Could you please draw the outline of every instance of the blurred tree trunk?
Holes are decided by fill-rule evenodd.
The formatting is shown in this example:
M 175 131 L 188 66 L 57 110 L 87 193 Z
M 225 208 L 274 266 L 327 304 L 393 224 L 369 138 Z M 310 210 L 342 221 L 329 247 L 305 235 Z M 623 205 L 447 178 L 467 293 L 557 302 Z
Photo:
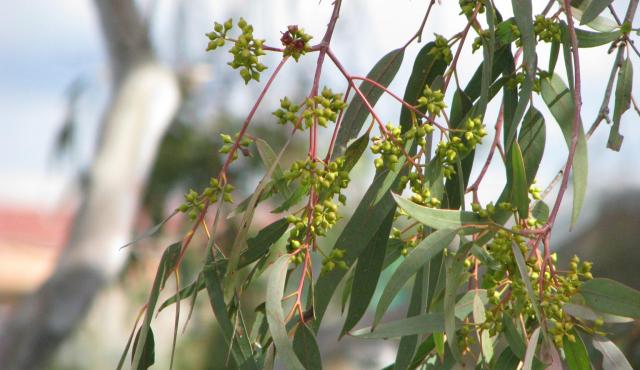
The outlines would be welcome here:
M 114 278 L 123 266 L 127 253 L 119 249 L 129 238 L 146 179 L 162 137 L 177 110 L 180 99 L 179 87 L 174 72 L 160 65 L 154 56 L 149 38 L 147 25 L 132 0 L 95 0 L 110 57 L 113 82 L 112 96 L 104 114 L 98 145 L 83 194 L 82 204 L 74 220 L 70 237 L 51 277 L 35 292 L 15 307 L 0 332 L 0 367 L 5 370 L 39 369 L 44 368 L 61 343 L 85 317 L 98 291 Z

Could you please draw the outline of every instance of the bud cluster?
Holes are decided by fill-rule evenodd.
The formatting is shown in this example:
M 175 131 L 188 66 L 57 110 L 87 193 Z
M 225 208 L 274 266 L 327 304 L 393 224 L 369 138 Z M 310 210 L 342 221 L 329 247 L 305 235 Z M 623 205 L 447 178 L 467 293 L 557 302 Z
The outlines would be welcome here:
M 485 9 L 485 0 L 459 0 L 459 5 L 462 11 L 458 14 L 463 14 L 467 16 L 471 16 L 478 2 L 481 4 L 479 9 L 478 12 L 480 13 L 484 13 Z
M 230 152 L 234 145 L 234 141 L 231 136 L 227 134 L 221 133 L 220 135 L 223 141 L 223 146 L 219 149 L 219 153 L 226 154 Z M 252 141 L 249 137 L 243 137 L 238 143 L 240 150 L 245 150 L 249 147 Z M 238 158 L 237 151 L 233 153 L 232 161 Z M 235 133 L 235 139 L 237 140 L 239 133 Z
M 195 220 L 200 212 L 204 210 L 206 199 L 211 203 L 216 203 L 221 195 L 224 202 L 232 203 L 233 199 L 231 195 L 234 189 L 233 185 L 227 184 L 223 186 L 217 178 L 210 178 L 210 186 L 205 188 L 201 194 L 192 189 L 184 196 L 185 202 L 177 208 L 181 213 L 186 213 L 191 220 Z
M 233 60 L 228 63 L 233 69 L 240 69 L 240 74 L 246 84 L 251 80 L 259 81 L 261 72 L 267 68 L 265 65 L 259 62 L 258 58 L 265 54 L 263 47 L 264 40 L 260 39 L 255 39 L 253 35 L 253 26 L 249 24 L 241 17 L 238 22 L 238 26 L 242 32 L 237 40 L 227 38 L 227 34 L 233 25 L 231 19 L 223 24 L 215 23 L 214 30 L 206 35 L 210 40 L 206 51 L 214 50 L 219 47 L 224 45 L 226 40 L 234 42 L 234 46 L 229 51 L 233 56 Z
M 401 128 L 390 123 L 385 126 L 388 135 L 376 136 L 372 138 L 373 145 L 371 147 L 372 154 L 378 154 L 382 155 L 374 160 L 374 164 L 377 169 L 380 169 L 384 167 L 394 170 L 396 165 L 399 161 L 399 157 L 402 152 L 400 145 L 403 145 L 404 139 L 401 135 Z
M 329 122 L 336 122 L 339 112 L 344 109 L 348 104 L 344 102 L 342 93 L 335 93 L 329 88 L 325 87 L 320 95 L 308 98 L 305 102 L 305 109 L 302 114 L 302 118 L 306 128 L 311 127 L 315 119 L 321 127 L 327 127 Z M 272 113 L 277 118 L 279 124 L 284 125 L 290 122 L 295 125 L 298 120 L 298 113 L 301 107 L 293 103 L 286 97 L 280 100 L 280 108 Z
M 422 95 L 417 101 L 418 102 L 417 107 L 426 107 L 427 111 L 431 114 L 435 116 L 441 115 L 443 108 L 444 110 L 447 106 L 444 102 L 444 94 L 441 90 L 437 90 L 433 91 L 429 85 L 426 85 Z
M 562 33 L 561 28 L 558 22 L 551 18 L 545 18 L 544 15 L 536 15 L 534 22 L 534 32 L 537 36 L 538 40 L 546 42 L 561 42 L 561 37 Z
M 442 59 L 447 65 L 451 62 L 453 58 L 450 46 L 448 40 L 439 34 L 435 34 L 434 47 L 428 53 L 436 59 Z
M 309 43 L 312 37 L 304 32 L 304 30 L 300 28 L 296 25 L 290 25 L 287 29 L 282 35 L 281 40 L 282 44 L 284 47 L 284 55 L 293 57 L 295 61 L 298 61 L 301 56 L 307 53 L 311 49 Z
M 476 145 L 481 143 L 482 139 L 487 133 L 480 117 L 469 118 L 465 124 L 463 132 L 459 132 L 451 135 L 449 141 L 443 141 L 439 142 L 436 148 L 436 155 L 442 160 L 443 172 L 446 178 L 451 178 L 456 172 L 456 161 L 475 149 Z

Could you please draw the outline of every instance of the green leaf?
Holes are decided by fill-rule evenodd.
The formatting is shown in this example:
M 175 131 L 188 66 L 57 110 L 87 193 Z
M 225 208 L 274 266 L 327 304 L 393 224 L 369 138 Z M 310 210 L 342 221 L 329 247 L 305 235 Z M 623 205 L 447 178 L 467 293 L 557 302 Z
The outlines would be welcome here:
M 573 122 L 574 108 L 573 99 L 570 91 L 564 84 L 559 76 L 555 74 L 550 78 L 542 79 L 541 84 L 542 96 L 544 100 L 561 129 L 568 147 L 570 147 L 573 134 Z M 586 192 L 588 171 L 588 152 L 585 134 L 581 122 L 578 127 L 578 139 L 572 168 L 573 176 L 573 194 L 572 227 L 576 224 L 579 214 L 584 202 Z
M 532 210 L 532 216 L 540 222 L 542 223 L 546 223 L 548 219 L 549 213 L 550 212 L 549 207 L 545 202 L 540 200 L 536 202 Z
M 153 332 L 149 327 L 144 345 L 142 347 L 142 352 L 140 360 L 135 368 L 132 365 L 132 369 L 141 370 L 145 370 L 152 366 L 155 362 L 155 344 Z M 142 331 L 142 328 L 139 329 L 133 344 L 132 354 L 136 353 L 137 348 L 139 343 L 140 336 Z
M 563 349 L 566 361 L 569 369 L 576 370 L 590 370 L 592 369 L 589 358 L 588 352 L 582 339 L 576 330 L 572 329 L 570 332 L 575 338 L 574 343 L 568 340 L 567 336 L 563 336 Z
M 428 267 L 424 267 L 417 272 L 412 290 L 411 297 L 407 314 L 407 317 L 411 317 L 416 316 L 425 311 L 428 286 Z M 403 336 L 401 339 L 398 347 L 394 369 L 400 370 L 407 369 L 410 364 L 411 364 L 418 341 L 418 335 L 412 335 L 410 336 Z
M 445 261 L 446 273 L 445 277 L 444 312 L 444 329 L 447 339 L 448 346 L 453 356 L 458 362 L 462 362 L 462 358 L 456 338 L 456 325 L 455 308 L 457 292 L 460 287 L 468 278 L 468 273 L 465 271 L 464 262 L 473 243 L 468 243 L 460 247 L 455 256 L 450 254 L 446 256 Z
M 360 320 L 366 312 L 374 293 L 382 270 L 386 252 L 386 247 L 394 217 L 394 213 L 390 211 L 383 223 L 363 251 L 356 266 L 353 284 L 357 289 L 352 290 L 350 300 L 347 316 L 341 332 L 341 336 L 351 330 Z
M 282 218 L 270 224 L 258 232 L 257 235 L 251 238 L 247 239 L 247 248 L 240 256 L 238 264 L 238 268 L 244 267 L 256 261 L 267 253 L 268 253 L 270 247 L 281 238 L 288 228 L 289 224 L 285 218 Z
M 486 293 L 485 294 L 484 301 L 477 290 L 475 291 L 473 297 L 473 313 L 474 323 L 479 324 L 483 324 L 486 320 L 485 307 L 484 307 L 487 302 Z M 488 331 L 483 329 L 480 335 L 482 359 L 484 363 L 490 363 L 493 356 L 493 341 Z
M 444 330 L 444 315 L 441 313 L 427 313 L 421 315 L 403 319 L 380 324 L 372 332 L 370 328 L 359 329 L 351 334 L 353 336 L 366 339 L 380 339 L 422 334 L 427 334 Z
M 299 324 L 294 336 L 293 343 L 293 349 L 303 365 L 305 370 L 318 370 L 322 369 L 321 356 L 316 339 L 312 331 L 304 324 Z
M 526 264 L 523 256 L 521 251 L 519 247 L 516 243 L 511 243 L 512 249 L 521 278 L 526 288 L 527 293 L 529 297 L 528 297 L 538 320 L 542 320 L 542 317 L 536 296 L 532 286 L 531 281 L 528 274 Z M 546 335 L 546 332 L 543 328 L 542 332 Z
M 492 75 L 495 50 L 495 14 L 492 2 L 490 1 L 485 2 L 486 9 L 485 13 L 487 22 L 488 40 L 483 37 L 483 51 L 482 74 L 481 92 L 479 101 L 476 107 L 474 107 L 474 115 L 485 116 L 486 107 L 489 100 L 489 90 L 494 78 Z
M 537 68 L 536 39 L 533 26 L 532 4 L 531 0 L 511 0 L 513 9 L 519 9 L 514 13 L 515 21 L 520 31 L 520 38 L 522 42 L 523 52 L 523 67 L 526 73 L 527 77 L 522 85 L 517 104 L 512 120 L 505 125 L 505 140 L 504 150 L 509 151 L 515 136 L 516 129 L 531 99 L 532 90 Z
M 614 30 L 618 28 L 618 24 L 611 19 L 607 17 L 602 16 L 598 16 L 589 22 L 584 22 L 591 28 L 597 31 L 604 32 L 609 32 Z M 582 20 L 585 7 L 577 8 L 572 5 L 572 13 L 574 18 L 578 20 Z M 582 4 L 589 4 L 586 1 Z
M 346 150 L 344 154 L 345 160 L 343 169 L 348 172 L 350 172 L 356 164 L 363 154 L 368 147 L 369 141 L 369 134 L 368 132 L 363 135 L 351 143 Z
M 566 303 L 562 308 L 564 312 L 579 319 L 584 320 L 594 321 L 598 319 L 602 320 L 606 323 L 623 323 L 632 322 L 633 319 L 625 317 L 615 315 L 605 314 L 593 311 L 591 308 L 578 304 L 574 303 Z
M 583 283 L 578 292 L 584 297 L 587 306 L 597 311 L 630 318 L 640 319 L 640 292 L 616 281 L 604 278 L 596 278 Z
M 378 192 L 374 200 L 373 204 L 375 204 L 387 194 L 396 182 L 396 179 L 402 174 L 406 175 L 408 171 L 405 165 L 407 159 L 405 155 L 401 155 L 398 162 L 396 164 L 394 169 L 390 169 L 377 172 L 377 176 L 383 176 L 384 180 L 381 187 L 378 190 Z M 414 139 L 406 140 L 404 147 L 406 152 L 411 153 L 412 149 L 416 147 L 414 144 Z
M 573 61 L 572 46 L 571 36 L 567 25 L 565 21 L 560 21 L 561 31 L 561 40 L 563 51 L 563 55 L 565 62 L 564 64 L 568 81 L 569 89 L 573 92 L 575 88 Z
M 159 294 L 169 276 L 175 267 L 179 257 L 182 245 L 180 241 L 166 248 L 161 258 L 147 304 L 146 314 L 138 334 L 139 338 L 139 342 L 146 344 L 137 348 L 132 353 L 133 358 L 132 363 L 132 368 L 137 369 L 141 368 L 145 362 L 144 352 L 148 342 L 147 336 L 150 335 L 150 324 L 154 314 Z
M 516 370 L 520 361 L 520 360 L 513 352 L 508 346 L 503 351 L 498 358 L 492 370 Z
M 489 221 L 480 217 L 476 213 L 469 212 L 440 209 L 426 207 L 416 204 L 411 201 L 394 194 L 394 198 L 399 206 L 411 217 L 427 226 L 436 229 L 459 229 L 464 234 L 468 234 L 478 232 L 474 226 L 478 226 L 487 225 Z
M 548 73 L 553 74 L 555 71 L 556 64 L 558 59 L 560 46 L 560 42 L 554 39 L 551 44 L 551 47 L 549 60 Z
M 522 154 L 526 176 L 527 190 L 535 179 L 544 151 L 546 139 L 546 134 L 545 121 L 543 115 L 532 105 L 525 115 L 521 129 L 518 137 L 518 141 Z
M 423 93 L 425 86 L 432 84 L 436 78 L 445 72 L 447 66 L 441 58 L 434 58 L 430 52 L 436 44 L 429 42 L 417 53 L 414 63 L 411 74 L 407 83 L 403 99 L 405 101 L 412 105 L 416 105 L 418 99 Z M 400 119 L 399 121 L 403 131 L 411 127 L 413 114 L 410 110 L 403 106 L 401 109 Z M 425 112 L 426 107 L 421 107 L 420 111 Z
M 304 196 L 308 194 L 309 190 L 309 185 L 301 185 L 296 188 L 294 192 L 289 195 L 281 205 L 274 209 L 271 213 L 280 213 L 286 211 L 299 202 Z
M 471 313 L 479 309 L 475 306 L 479 304 L 485 305 L 488 303 L 488 299 L 487 294 L 485 289 L 478 289 L 476 290 L 470 290 L 465 293 L 458 301 L 455 305 L 455 315 L 458 319 L 463 320 Z
M 223 290 L 219 274 L 224 271 L 226 266 L 214 260 L 211 250 L 209 248 L 207 255 L 206 263 L 202 271 L 210 301 L 217 322 L 222 332 L 226 347 L 231 354 L 237 366 L 242 369 L 251 370 L 257 370 L 258 368 L 253 358 L 253 351 L 247 334 L 237 335 L 235 326 L 230 320 L 224 298 Z
M 484 74 L 485 66 L 483 61 L 476 71 L 464 89 L 464 94 L 469 100 L 474 101 L 481 95 L 482 87 L 482 81 Z M 504 47 L 498 47 L 495 52 L 493 59 L 492 69 L 490 81 L 495 82 L 504 70 L 508 67 L 510 54 L 508 48 Z M 500 23 L 498 27 L 508 25 L 510 33 L 510 26 L 514 20 L 509 20 L 504 22 Z M 489 101 L 494 95 L 494 93 L 489 93 Z M 496 38 L 498 38 L 499 34 L 496 34 Z
M 370 113 L 360 97 L 356 95 L 351 101 L 345 112 L 336 140 L 332 158 L 342 155 L 346 149 L 348 141 L 357 136 Z M 400 68 L 404 55 L 405 48 L 401 48 L 391 51 L 379 60 L 367 75 L 368 79 L 375 81 L 386 87 L 391 83 Z M 359 88 L 373 108 L 384 91 L 366 82 L 362 82 Z
M 119 248 L 120 249 L 122 249 L 134 244 L 153 235 L 159 231 L 164 225 L 167 222 L 180 211 L 176 210 L 168 216 L 158 224 L 147 230 L 147 231 L 135 238 L 131 241 Z
M 226 296 L 230 296 L 235 288 L 237 283 L 238 278 L 237 271 L 243 245 L 246 244 L 246 237 L 252 222 L 258 201 L 261 195 L 264 191 L 276 169 L 279 169 L 278 163 L 291 141 L 293 135 L 292 133 L 278 154 L 275 158 L 271 158 L 272 151 L 264 141 L 264 143 L 259 140 L 255 141 L 258 148 L 262 148 L 262 152 L 267 153 L 271 153 L 266 163 L 270 164 L 266 172 L 258 184 L 247 207 L 247 211 L 244 212 L 240 225 L 230 251 L 225 279 L 223 284 Z
M 433 232 L 428 236 L 413 249 L 396 269 L 386 285 L 378 302 L 373 323 L 374 328 L 378 324 L 395 297 L 409 279 L 433 257 L 440 252 L 450 244 L 456 234 L 456 230 L 445 229 Z
M 607 8 L 607 6 L 611 4 L 613 0 L 591 0 L 585 9 L 580 20 L 580 24 L 587 24 L 596 19 L 600 14 L 603 10 Z
M 463 206 L 464 190 L 467 187 L 475 155 L 475 150 L 469 153 L 463 158 L 458 158 L 463 171 L 457 170 L 456 175 L 452 178 L 446 181 L 446 195 L 443 204 L 446 208 L 457 209 Z M 473 105 L 471 100 L 462 90 L 457 89 L 453 96 L 449 123 L 451 129 L 458 129 L 462 127 L 467 117 L 472 114 Z M 438 159 L 433 160 L 438 161 Z
M 515 142 L 510 151 L 511 173 L 510 179 L 513 183 L 511 187 L 511 200 L 518 210 L 518 213 L 521 219 L 526 219 L 528 216 L 528 209 L 529 205 L 527 176 L 525 170 L 523 157 L 518 142 Z
M 422 365 L 427 355 L 433 350 L 436 345 L 434 339 L 436 333 L 432 334 L 434 335 L 429 336 L 419 345 L 413 358 L 411 362 L 411 365 L 406 368 L 410 369 L 415 369 Z M 444 346 L 443 349 L 444 352 Z
M 579 48 L 590 48 L 597 47 L 608 44 L 618 39 L 622 34 L 620 30 L 617 30 L 609 32 L 593 32 L 580 29 L 576 28 L 575 30 Z M 566 27 L 566 23 L 562 23 L 562 27 Z
M 617 82 L 615 94 L 615 101 L 613 119 L 613 124 L 610 131 L 607 147 L 615 151 L 619 151 L 623 140 L 623 136 L 619 132 L 621 117 L 630 107 L 633 79 L 633 68 L 630 59 L 627 57 L 622 64 L 618 72 Z
M 372 183 L 353 214 L 338 237 L 333 247 L 346 249 L 344 260 L 348 265 L 352 265 L 361 254 L 365 247 L 373 237 L 376 231 L 382 224 L 389 213 L 395 212 L 395 203 L 388 192 L 378 203 L 372 204 L 384 179 L 382 176 L 377 176 Z M 315 288 L 314 311 L 315 317 L 314 328 L 318 327 L 330 301 L 332 296 L 346 272 L 342 269 L 335 269 L 322 275 L 318 279 Z
M 525 356 L 523 364 L 523 370 L 531 370 L 535 356 L 538 344 L 538 340 L 540 332 L 540 326 L 533 331 L 530 337 L 526 352 L 525 351 Z
M 159 306 L 158 312 L 161 311 L 180 300 L 180 301 L 191 296 L 201 290 L 205 288 L 205 283 L 202 277 L 201 272 L 197 277 L 195 281 L 188 285 L 180 289 L 178 293 L 167 299 Z
M 537 57 L 535 48 L 536 44 L 535 35 L 533 27 L 532 3 L 531 0 L 513 0 L 511 1 L 513 9 L 518 9 L 514 13 L 515 21 L 520 31 L 520 38 L 522 42 L 524 58 L 523 61 L 527 69 L 529 74 L 535 74 L 536 61 Z
M 627 360 L 622 352 L 614 343 L 607 339 L 599 336 L 595 336 L 592 343 L 593 343 L 594 348 L 601 352 L 603 356 L 603 361 L 602 368 L 605 370 L 632 370 L 632 367 Z
M 279 257 L 273 265 L 271 274 L 268 280 L 266 292 L 266 315 L 270 332 L 279 355 L 282 361 L 286 364 L 289 369 L 298 370 L 304 370 L 304 366 L 300 362 L 297 357 L 287 333 L 286 324 L 281 301 L 283 297 L 287 272 L 287 267 L 289 264 L 290 256 L 286 254 Z
M 524 339 L 522 335 L 515 326 L 513 322 L 513 318 L 508 315 L 503 315 L 502 320 L 503 325 L 504 329 L 504 334 L 510 349 L 511 349 L 516 356 L 520 359 L 524 359 L 526 350 L 526 347 Z

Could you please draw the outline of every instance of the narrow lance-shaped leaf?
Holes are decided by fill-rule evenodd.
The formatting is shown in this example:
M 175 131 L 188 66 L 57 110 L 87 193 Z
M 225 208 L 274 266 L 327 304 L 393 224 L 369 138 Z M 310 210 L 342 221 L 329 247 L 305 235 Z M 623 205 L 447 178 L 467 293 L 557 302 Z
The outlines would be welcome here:
M 140 345 L 139 341 L 142 330 L 141 327 L 137 334 L 133 344 L 133 348 L 132 353 L 136 353 L 138 346 L 142 347 L 142 353 L 140 361 L 134 368 L 132 365 L 132 369 L 139 370 L 146 370 L 150 367 L 155 363 L 155 343 L 152 329 L 149 329 L 144 345 Z
M 388 193 L 377 203 L 372 204 L 384 180 L 383 176 L 378 176 L 374 180 L 334 244 L 334 248 L 342 248 L 347 251 L 343 259 L 348 265 L 352 265 L 361 254 L 363 249 L 373 237 L 374 231 L 378 229 L 388 214 L 395 211 L 395 203 Z M 335 269 L 322 275 L 318 279 L 315 287 L 314 312 L 316 318 L 314 328 L 318 327 L 327 308 L 333 294 L 346 272 L 342 269 Z
M 544 100 L 561 129 L 568 147 L 570 148 L 573 134 L 573 127 L 574 109 L 573 99 L 570 91 L 564 84 L 559 76 L 555 74 L 551 77 L 546 79 L 542 79 L 541 84 L 542 96 Z M 586 192 L 588 171 L 588 152 L 586 139 L 581 122 L 578 126 L 578 140 L 572 167 L 573 177 L 573 194 L 572 225 L 576 223 L 584 202 Z
M 575 30 L 579 48 L 590 48 L 597 47 L 609 44 L 614 41 L 618 39 L 622 34 L 620 30 L 617 30 L 609 32 L 593 32 L 577 28 Z M 566 23 L 562 22 L 561 25 L 564 29 L 567 27 Z
M 485 14 L 486 14 L 488 37 L 483 39 L 483 48 L 482 79 L 480 100 L 474 111 L 474 115 L 479 115 L 484 117 L 487 104 L 489 100 L 489 89 L 493 80 L 492 76 L 494 53 L 495 55 L 495 14 L 492 2 L 490 1 L 485 2 L 486 9 Z
M 537 348 L 538 344 L 538 340 L 540 332 L 540 327 L 537 327 L 531 335 L 527 347 L 523 364 L 523 370 L 531 370 L 532 368 L 533 362 Z
M 306 370 L 321 370 L 322 366 L 321 357 L 314 333 L 304 324 L 299 324 L 294 336 L 293 345 L 294 350 Z
M 632 64 L 628 57 L 623 62 L 618 72 L 616 89 L 615 94 L 615 101 L 613 119 L 613 124 L 610 131 L 607 147 L 615 151 L 619 151 L 624 137 L 619 133 L 621 117 L 630 107 L 633 79 L 633 71 Z
M 355 95 L 346 110 L 336 139 L 334 150 L 332 158 L 342 155 L 346 149 L 348 141 L 357 136 L 370 113 L 360 97 Z M 405 48 L 400 48 L 390 52 L 380 59 L 367 75 L 368 79 L 375 81 L 386 87 L 391 83 L 400 68 L 404 55 Z M 366 82 L 361 82 L 359 88 L 373 108 L 383 93 L 382 90 Z
M 268 225 L 257 233 L 254 237 L 247 239 L 247 248 L 240 256 L 238 264 L 239 269 L 246 266 L 264 256 L 268 252 L 271 245 L 280 239 L 287 229 L 289 224 L 286 219 L 282 218 Z
M 581 24 L 586 24 L 596 19 L 604 9 L 614 1 L 612 0 L 591 0 L 587 6 L 584 10 L 584 12 L 580 21 Z
M 538 305 L 537 299 L 527 272 L 526 264 L 522 252 L 519 247 L 516 243 L 511 243 L 512 249 L 521 278 L 526 288 L 527 294 L 537 318 L 540 320 L 542 317 L 540 309 Z M 546 336 L 546 331 L 542 329 L 544 335 Z
M 513 352 L 510 347 L 506 347 L 497 359 L 492 369 L 497 370 L 515 370 L 519 364 L 520 360 Z
M 522 154 L 526 176 L 527 189 L 534 182 L 544 151 L 546 139 L 546 130 L 544 117 L 535 107 L 531 106 L 524 119 L 522 127 L 519 134 L 518 141 Z
M 583 283 L 579 289 L 579 293 L 583 296 L 587 305 L 597 311 L 636 319 L 640 319 L 640 292 L 616 281 L 604 278 L 596 278 Z
M 435 45 L 432 41 L 425 45 L 418 53 L 414 62 L 411 74 L 404 93 L 403 100 L 415 106 L 419 97 L 422 96 L 425 86 L 432 84 L 437 77 L 443 74 L 447 66 L 441 58 L 436 58 L 430 53 Z M 403 106 L 401 109 L 400 122 L 403 131 L 408 129 L 411 125 L 412 121 L 412 114 L 410 110 Z M 420 110 L 425 113 L 426 107 L 421 107 Z
M 425 311 L 426 298 L 428 294 L 428 275 L 430 261 L 416 273 L 412 290 L 407 314 L 407 318 L 416 316 Z M 418 341 L 418 335 L 411 335 L 409 336 L 403 336 L 399 342 L 394 369 L 401 370 L 406 369 L 411 363 Z
M 566 361 L 570 369 L 575 370 L 591 370 L 591 366 L 588 353 L 584 343 L 576 330 L 572 329 L 569 334 L 574 336 L 574 341 L 570 341 L 567 336 L 563 336 L 563 349 Z
M 131 241 L 119 248 L 121 249 L 125 248 L 138 242 L 153 235 L 159 231 L 164 225 L 167 222 L 174 216 L 178 213 L 178 210 L 176 210 L 173 212 L 163 220 L 161 222 L 149 229 L 139 236 L 135 238 Z
M 473 315 L 474 323 L 480 325 L 486 321 L 485 305 L 487 301 L 486 296 L 484 301 L 478 292 L 479 291 L 475 291 L 473 295 Z M 483 329 L 480 335 L 481 345 L 481 350 L 483 362 L 489 364 L 493 356 L 493 341 L 488 331 Z
M 509 180 L 513 183 L 511 187 L 512 196 L 511 198 L 512 202 L 518 210 L 518 213 L 521 219 L 526 219 L 528 216 L 528 211 L 529 203 L 527 177 L 525 170 L 523 157 L 518 142 L 515 142 L 510 151 L 511 177 Z
M 154 314 L 159 294 L 176 263 L 180 252 L 182 243 L 178 242 L 167 247 L 162 256 L 147 303 L 147 310 L 139 332 L 139 343 L 146 344 L 138 347 L 136 351 L 132 352 L 133 357 L 132 368 L 137 369 L 145 362 L 144 352 L 147 347 L 147 337 L 150 331 L 150 324 Z
M 520 32 L 520 37 L 523 47 L 523 66 L 526 73 L 526 78 L 522 85 L 513 117 L 511 117 L 509 122 L 505 122 L 505 137 L 504 150 L 509 151 L 515 137 L 516 129 L 525 112 L 531 98 L 532 90 L 537 68 L 536 38 L 533 27 L 532 4 L 531 0 L 511 0 L 513 9 L 517 9 L 514 15 L 516 23 Z
M 399 206 L 411 217 L 425 225 L 435 229 L 460 229 L 465 228 L 460 232 L 465 233 L 472 233 L 478 230 L 473 226 L 481 226 L 487 224 L 487 220 L 483 219 L 473 212 L 469 212 L 450 210 L 439 209 L 426 207 L 416 204 L 411 201 L 394 194 L 394 197 Z
M 304 366 L 300 362 L 294 351 L 286 329 L 286 324 L 281 301 L 283 296 L 290 256 L 288 255 L 281 255 L 272 266 L 272 271 L 267 283 L 266 298 L 266 315 L 272 337 L 281 360 L 286 363 L 288 368 L 294 370 L 304 370 Z
M 444 330 L 444 315 L 441 313 L 429 313 L 381 324 L 376 327 L 373 331 L 369 328 L 360 329 L 352 333 L 352 335 L 360 338 L 375 339 L 389 338 L 420 334 L 426 334 Z
M 434 232 L 428 236 L 414 248 L 397 268 L 387 284 L 378 302 L 373 323 L 374 328 L 378 324 L 395 297 L 405 284 L 424 264 L 450 244 L 456 234 L 456 230 L 446 229 L 442 229 Z
M 224 283 L 225 296 L 230 296 L 236 286 L 238 277 L 236 272 L 242 250 L 242 246 L 246 244 L 246 237 L 254 215 L 257 203 L 261 196 L 278 165 L 280 159 L 290 144 L 293 134 L 291 134 L 276 157 L 270 159 L 265 163 L 271 163 L 266 172 L 258 184 L 249 203 L 240 223 L 239 228 L 231 248 L 227 268 L 226 277 Z M 262 151 L 269 152 L 264 147 Z
M 211 249 L 208 250 L 206 262 L 202 272 L 209 297 L 210 303 L 226 344 L 226 348 L 231 354 L 238 367 L 247 370 L 257 370 L 258 368 L 253 358 L 253 353 L 251 345 L 247 334 L 236 335 L 236 328 L 229 318 L 220 277 L 220 271 L 225 271 L 225 266 L 214 260 Z
M 351 290 L 349 307 L 346 319 L 341 332 L 341 336 L 348 332 L 358 323 L 365 313 L 374 294 L 383 265 L 385 257 L 386 247 L 394 217 L 394 211 L 389 213 L 381 226 L 365 248 L 358 260 L 352 285 L 358 288 Z
M 603 337 L 595 336 L 592 343 L 593 343 L 594 348 L 601 352 L 603 356 L 602 368 L 605 370 L 632 370 L 632 367 L 620 349 L 611 341 Z
M 444 301 L 444 325 L 448 346 L 451 351 L 453 356 L 458 362 L 462 362 L 462 357 L 458 345 L 456 337 L 455 306 L 458 288 L 468 279 L 468 273 L 465 271 L 464 262 L 473 243 L 466 243 L 460 247 L 456 254 L 452 256 L 448 255 L 445 260 L 446 274 Z

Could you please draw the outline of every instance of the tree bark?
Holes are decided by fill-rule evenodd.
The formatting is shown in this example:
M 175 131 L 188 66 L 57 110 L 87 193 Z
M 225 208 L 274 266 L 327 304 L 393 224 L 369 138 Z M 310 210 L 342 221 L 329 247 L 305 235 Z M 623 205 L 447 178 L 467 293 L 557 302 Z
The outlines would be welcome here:
M 97 151 L 90 169 L 81 205 L 74 219 L 70 237 L 59 259 L 54 273 L 38 290 L 15 307 L 0 332 L 0 363 L 4 370 L 40 369 L 45 367 L 61 343 L 85 317 L 96 294 L 122 269 L 127 253 L 119 249 L 129 238 L 146 179 L 162 137 L 172 120 L 179 106 L 180 94 L 176 76 L 172 71 L 160 65 L 152 53 L 146 25 L 136 9 L 133 0 L 95 0 L 111 60 L 113 87 L 112 97 L 104 115 Z

